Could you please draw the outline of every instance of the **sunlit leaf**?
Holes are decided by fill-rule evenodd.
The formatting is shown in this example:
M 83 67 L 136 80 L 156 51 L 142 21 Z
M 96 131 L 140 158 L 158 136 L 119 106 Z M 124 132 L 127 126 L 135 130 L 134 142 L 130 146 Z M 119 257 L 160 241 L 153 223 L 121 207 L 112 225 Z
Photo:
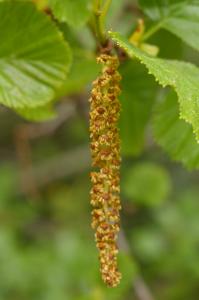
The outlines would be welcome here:
M 128 42 L 126 38 L 117 33 L 110 33 L 114 41 L 122 48 L 126 51 L 131 58 L 137 58 L 140 62 L 146 66 L 150 74 L 153 74 L 158 83 L 164 87 L 169 86 L 173 87 L 176 92 L 178 96 L 179 105 L 180 109 L 180 117 L 193 126 L 193 130 L 196 135 L 197 140 L 199 140 L 199 77 L 199 69 L 194 65 L 190 63 L 182 62 L 174 60 L 168 60 L 159 58 L 155 58 L 150 56 L 134 46 Z
M 54 98 L 58 89 L 64 83 L 71 61 L 71 54 L 68 45 L 63 39 L 61 34 L 48 16 L 36 9 L 34 5 L 28 2 L 18 1 L 7 1 L 5 2 L 0 2 L 0 34 L 1 38 L 0 55 L 0 103 L 12 108 L 21 109 L 40 106 L 45 104 Z

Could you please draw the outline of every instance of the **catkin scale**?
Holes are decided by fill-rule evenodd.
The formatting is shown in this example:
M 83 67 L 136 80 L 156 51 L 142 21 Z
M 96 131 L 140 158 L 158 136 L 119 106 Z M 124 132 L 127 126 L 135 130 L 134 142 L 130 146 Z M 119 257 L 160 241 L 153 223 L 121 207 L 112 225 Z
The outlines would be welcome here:
M 120 103 L 118 99 L 120 92 L 119 84 L 121 77 L 118 71 L 119 62 L 117 56 L 102 54 L 97 58 L 97 62 L 102 64 L 102 73 L 93 83 L 90 101 L 90 130 L 92 165 L 95 169 L 91 174 L 92 189 L 91 190 L 91 205 L 93 206 L 92 217 L 92 226 L 95 231 L 95 236 L 96 244 L 99 250 L 100 269 L 103 281 L 109 286 L 114 287 L 119 284 L 121 276 L 117 266 L 117 256 L 118 252 L 117 243 L 117 237 L 120 225 L 120 219 L 119 212 L 121 208 L 119 195 L 120 191 L 120 165 L 121 161 L 120 154 L 120 144 L 119 131 L 117 125 L 120 113 Z

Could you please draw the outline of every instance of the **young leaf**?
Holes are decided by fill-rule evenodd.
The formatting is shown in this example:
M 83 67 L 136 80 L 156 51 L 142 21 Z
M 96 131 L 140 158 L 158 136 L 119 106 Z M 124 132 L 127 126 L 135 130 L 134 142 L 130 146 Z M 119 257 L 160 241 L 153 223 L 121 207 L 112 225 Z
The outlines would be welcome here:
M 89 17 L 89 5 L 91 1 L 89 0 L 49 0 L 49 5 L 57 19 L 62 22 L 66 22 L 71 26 L 75 27 L 79 27 L 85 24 L 87 21 Z
M 153 120 L 153 130 L 155 138 L 157 142 L 174 160 L 182 162 L 188 169 L 199 168 L 199 145 L 196 141 L 193 134 L 191 126 L 178 118 L 178 111 L 177 98 L 174 92 L 168 94 L 164 101 L 157 104 Z
M 144 147 L 145 131 L 152 109 L 154 103 L 155 95 L 157 90 L 157 86 L 155 82 L 152 77 L 146 74 L 144 66 L 140 65 L 138 62 L 132 61 L 124 63 L 121 67 L 122 82 L 121 83 L 122 92 L 120 97 L 122 106 L 120 121 L 120 131 L 122 147 L 122 155 L 139 155 L 143 148 Z
M 194 48 L 199 50 L 199 2 L 195 0 L 188 0 L 190 1 L 182 0 L 172 0 L 168 1 L 160 0 L 139 0 L 140 5 L 144 10 L 147 15 L 154 21 L 158 22 L 157 27 L 165 28 L 182 39 L 185 42 Z
M 46 15 L 38 11 L 33 4 L 27 2 L 17 1 L 7 1 L 5 2 L 0 2 L 0 34 L 1 38 L 0 53 L 0 102 L 6 106 L 17 109 L 32 108 L 43 105 L 50 101 L 54 98 L 56 91 L 64 82 L 71 63 L 71 54 L 67 43 L 63 39 L 61 34 L 56 27 Z
M 146 66 L 149 71 L 149 73 L 154 75 L 156 79 L 163 87 L 168 86 L 172 86 L 178 95 L 178 99 L 180 107 L 180 117 L 192 125 L 194 132 L 196 135 L 197 140 L 199 140 L 199 84 L 198 86 L 199 78 L 199 69 L 191 63 L 182 62 L 174 60 L 169 60 L 157 58 L 152 57 L 145 53 L 128 42 L 128 40 L 117 33 L 110 33 L 113 40 L 122 48 L 126 51 L 131 58 L 136 57 L 140 62 Z

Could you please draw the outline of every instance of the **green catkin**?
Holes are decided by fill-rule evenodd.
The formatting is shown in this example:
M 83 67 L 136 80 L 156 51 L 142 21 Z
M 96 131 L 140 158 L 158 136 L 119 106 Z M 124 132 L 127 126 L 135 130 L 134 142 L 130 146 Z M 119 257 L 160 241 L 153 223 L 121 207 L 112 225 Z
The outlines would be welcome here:
M 91 174 L 92 189 L 91 190 L 91 205 L 93 206 L 92 217 L 92 226 L 95 231 L 95 238 L 97 247 L 99 251 L 100 269 L 103 281 L 110 287 L 115 287 L 120 283 L 121 275 L 117 266 L 117 256 L 118 252 L 117 241 L 117 237 L 120 225 L 120 219 L 119 212 L 121 208 L 119 193 L 120 193 L 120 164 L 121 164 L 119 131 L 117 126 L 120 113 L 120 103 L 118 99 L 120 92 L 119 84 L 121 77 L 118 71 L 119 62 L 118 57 L 106 54 L 101 54 L 97 59 L 98 63 L 102 63 L 102 74 L 93 83 L 93 87 L 90 100 L 90 134 L 91 144 L 92 166 L 96 169 Z

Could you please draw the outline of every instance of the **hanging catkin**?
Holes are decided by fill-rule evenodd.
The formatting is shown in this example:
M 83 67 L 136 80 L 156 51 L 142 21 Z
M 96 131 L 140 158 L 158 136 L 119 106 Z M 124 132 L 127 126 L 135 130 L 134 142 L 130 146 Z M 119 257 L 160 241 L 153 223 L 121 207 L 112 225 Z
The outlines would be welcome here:
M 92 219 L 92 227 L 96 230 L 95 235 L 96 244 L 99 250 L 100 269 L 103 281 L 109 286 L 113 287 L 117 286 L 121 279 L 121 275 L 118 270 L 117 263 L 117 256 L 118 250 L 116 242 L 120 224 L 119 212 L 121 208 L 119 195 L 120 191 L 120 165 L 121 161 L 120 154 L 120 140 L 117 125 L 120 112 L 120 104 L 118 98 L 120 91 L 119 84 L 121 77 L 118 71 L 119 62 L 117 56 L 102 54 L 97 59 L 98 63 L 102 63 L 102 74 L 93 83 L 93 87 L 90 100 L 90 133 L 91 143 L 92 165 L 96 169 L 91 174 L 92 187 L 91 192 L 91 205 L 93 206 Z

